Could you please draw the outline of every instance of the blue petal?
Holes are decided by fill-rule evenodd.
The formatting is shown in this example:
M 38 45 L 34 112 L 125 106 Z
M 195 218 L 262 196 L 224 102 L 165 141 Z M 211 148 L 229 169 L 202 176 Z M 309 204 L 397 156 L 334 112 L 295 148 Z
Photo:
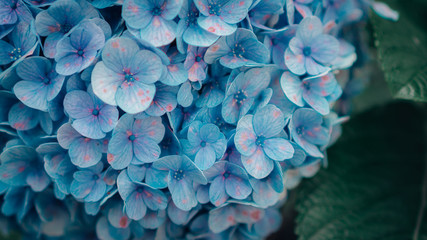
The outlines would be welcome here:
M 244 167 L 250 175 L 258 179 L 259 179 L 263 178 L 269 175 L 273 169 L 274 165 L 273 161 L 266 156 L 265 155 L 262 149 L 263 148 L 258 147 L 256 151 L 250 156 L 242 156 L 241 160 Z
M 284 116 L 282 112 L 275 106 L 270 104 L 258 110 L 255 114 L 253 118 L 253 122 L 254 132 L 259 136 L 263 136 L 267 138 L 273 137 L 280 133 L 284 129 L 285 125 Z
M 221 175 L 215 178 L 210 184 L 209 191 L 209 198 L 212 204 L 213 204 L 218 207 L 219 206 L 226 202 L 229 197 L 228 196 L 226 192 L 225 185 L 225 178 Z

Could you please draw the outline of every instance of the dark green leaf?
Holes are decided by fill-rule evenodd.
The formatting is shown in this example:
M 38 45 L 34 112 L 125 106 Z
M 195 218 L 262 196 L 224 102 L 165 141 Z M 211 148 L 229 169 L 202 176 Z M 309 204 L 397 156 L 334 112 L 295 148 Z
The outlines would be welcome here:
M 296 208 L 298 212 L 296 231 L 300 240 L 323 240 L 374 239 L 383 240 L 427 239 L 426 187 L 427 188 L 425 147 L 426 143 L 424 126 L 426 122 L 425 116 L 419 108 L 408 103 L 394 103 L 386 107 L 376 108 L 353 118 L 344 126 L 342 138 L 328 151 L 329 168 L 322 170 L 312 179 L 306 181 L 297 189 L 298 193 Z M 419 234 L 419 238 L 413 238 L 415 233 Z M 421 225 L 418 230 L 417 224 Z
M 389 0 L 384 1 L 400 13 L 400 18 L 398 22 L 394 22 L 380 18 L 372 13 L 372 21 L 374 28 L 375 43 L 378 49 L 378 53 L 382 68 L 385 73 L 386 80 L 393 95 L 397 98 L 407 99 L 419 101 L 427 101 L 427 14 L 427 4 L 425 0 Z

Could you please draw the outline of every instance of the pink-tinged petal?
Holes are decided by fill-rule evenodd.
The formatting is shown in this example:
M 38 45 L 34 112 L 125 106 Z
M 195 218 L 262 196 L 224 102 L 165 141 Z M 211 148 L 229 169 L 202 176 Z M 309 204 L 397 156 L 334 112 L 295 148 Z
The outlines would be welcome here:
M 133 146 L 134 156 L 142 163 L 150 163 L 155 161 L 159 158 L 161 150 L 157 143 L 155 142 L 152 139 L 144 137 L 137 138 L 133 141 Z
M 130 66 L 129 67 L 135 79 L 135 81 L 139 81 L 146 84 L 150 84 L 156 82 L 162 76 L 164 66 L 161 61 L 160 57 L 152 52 L 147 50 L 141 50 L 134 56 Z
M 304 44 L 304 46 L 310 45 L 313 39 L 317 37 L 318 35 L 322 34 L 323 28 L 322 24 L 319 18 L 314 16 L 310 16 L 303 19 L 300 23 L 298 28 L 296 32 L 296 36 L 302 40 Z
M 305 64 L 305 58 L 303 54 L 301 54 L 295 55 L 288 47 L 285 52 L 285 57 L 284 55 L 285 61 L 284 59 L 285 64 L 291 72 L 297 75 L 302 75 L 306 73 Z
M 99 141 L 86 138 L 79 138 L 72 142 L 69 148 L 70 148 L 69 153 L 71 161 L 73 164 L 79 167 L 84 168 L 90 167 L 95 165 L 101 160 L 102 154 L 102 146 Z
M 237 23 L 241 21 L 247 16 L 248 10 L 252 3 L 252 1 L 244 0 L 240 0 L 238 1 L 229 1 L 224 4 L 221 8 L 223 9 L 221 12 L 221 16 L 224 21 L 228 23 L 233 24 Z
M 280 81 L 281 86 L 287 98 L 292 102 L 301 107 L 304 106 L 303 95 L 302 97 L 303 89 L 302 82 L 299 77 L 287 71 L 282 74 Z
M 132 114 L 140 113 L 148 108 L 153 100 L 156 91 L 156 87 L 152 84 L 146 84 L 136 81 L 131 83 L 123 82 L 117 91 L 115 98 L 118 106 L 126 112 Z
M 185 178 L 181 180 L 169 182 L 169 189 L 171 193 L 174 204 L 180 209 L 185 211 L 189 211 L 190 210 L 198 204 L 193 187 L 191 182 Z
M 263 149 L 266 155 L 273 160 L 280 161 L 282 161 L 286 159 L 290 159 L 292 158 L 294 153 L 294 149 L 290 143 L 286 140 L 282 138 L 273 138 L 269 139 L 265 139 Z
M 152 9 L 150 8 L 151 4 L 147 3 L 147 1 L 127 0 L 123 2 L 122 15 L 127 24 L 133 28 L 135 28 L 139 29 L 144 27 L 147 26 L 150 22 L 152 18 L 152 12 L 151 14 Z
M 320 114 L 325 115 L 329 114 L 330 111 L 329 104 L 325 97 L 319 95 L 315 93 L 304 91 L 303 95 L 305 102 L 309 105 L 315 110 L 320 113 Z
M 229 24 L 222 20 L 220 16 L 213 15 L 208 17 L 203 16 L 199 16 L 198 21 L 199 26 L 205 30 L 213 34 L 220 36 L 226 36 L 231 34 L 235 32 L 237 28 L 237 24 Z
M 48 103 L 47 98 L 47 86 L 43 82 L 25 81 L 20 81 L 14 85 L 13 90 L 18 99 L 26 105 L 32 108 L 37 109 L 43 111 L 47 111 L 47 107 Z
M 96 116 L 91 115 L 86 117 L 74 120 L 72 123 L 73 128 L 82 135 L 89 138 L 96 139 L 101 139 L 105 137 L 106 133 L 102 131 L 101 126 L 100 128 L 99 120 L 97 116 Z
M 308 74 L 313 75 L 317 75 L 325 73 L 331 70 L 330 69 L 330 68 L 320 64 L 310 57 L 306 57 L 308 58 L 305 58 L 305 67 Z
M 78 119 L 87 117 L 92 115 L 93 107 L 94 109 L 94 104 L 89 94 L 88 94 L 84 91 L 78 90 L 77 90 L 69 92 L 65 97 L 64 100 L 64 108 L 65 110 L 71 118 L 75 118 Z
M 137 119 L 134 121 L 133 128 L 133 133 L 137 135 L 147 137 L 151 139 L 158 144 L 163 139 L 165 132 L 165 128 L 160 117 L 146 117 L 148 118 L 141 119 Z
M 100 111 L 98 117 L 99 123 L 101 128 L 103 132 L 109 132 L 113 130 L 117 123 L 119 115 L 117 108 L 109 105 L 105 105 Z
M 115 98 L 116 93 L 118 88 L 122 84 L 123 80 L 119 75 L 111 70 L 105 66 L 104 62 L 100 62 L 96 64 L 93 70 L 91 79 L 92 83 L 93 91 L 97 97 L 106 103 L 113 106 L 117 105 Z
M 171 20 L 166 20 L 158 16 L 154 16 L 149 24 L 144 28 L 140 30 L 140 35 L 141 39 L 147 41 L 157 47 L 163 46 L 171 43 L 175 39 L 176 35 L 177 24 Z
M 126 213 L 130 219 L 136 220 L 140 220 L 141 219 L 145 216 L 147 209 L 147 207 L 144 202 L 142 194 L 136 191 L 134 191 L 130 196 L 125 199 L 125 207 Z
M 225 180 L 225 184 L 226 190 L 228 195 L 236 199 L 241 199 L 239 200 L 245 199 L 251 194 L 252 190 L 252 188 L 248 180 L 243 180 L 243 179 L 233 175 L 231 175 Z
M 274 165 L 273 161 L 266 156 L 265 155 L 261 147 L 258 147 L 254 154 L 251 154 L 253 155 L 247 157 L 242 155 L 241 159 L 244 167 L 250 175 L 254 177 L 254 178 L 261 179 L 267 176 L 270 174 L 274 167 Z
M 317 61 L 318 62 L 324 64 L 328 64 L 338 57 L 338 55 L 340 47 L 339 41 L 334 37 L 330 35 L 323 34 L 319 36 L 318 36 L 314 39 L 313 39 L 311 47 L 311 57 Z
M 213 204 L 217 207 L 223 204 L 229 198 L 226 192 L 225 185 L 225 178 L 221 175 L 215 178 L 211 183 L 209 187 L 209 198 L 212 204 Z
M 69 149 L 69 147 L 74 140 L 78 138 L 82 137 L 71 125 L 70 123 L 67 123 L 63 125 L 58 129 L 57 136 L 58 142 L 62 148 L 63 147 L 65 149 Z
M 284 128 L 286 123 L 283 114 L 280 109 L 273 105 L 270 104 L 258 110 L 255 114 L 253 118 L 253 123 L 254 131 L 257 136 L 262 136 L 268 138 L 274 137 L 280 133 Z
M 257 147 L 255 143 L 256 139 L 256 135 L 253 129 L 252 121 L 254 116 L 248 115 L 244 117 L 238 122 L 236 134 L 234 138 L 234 142 L 237 149 L 241 154 L 246 156 L 250 156 L 255 152 Z

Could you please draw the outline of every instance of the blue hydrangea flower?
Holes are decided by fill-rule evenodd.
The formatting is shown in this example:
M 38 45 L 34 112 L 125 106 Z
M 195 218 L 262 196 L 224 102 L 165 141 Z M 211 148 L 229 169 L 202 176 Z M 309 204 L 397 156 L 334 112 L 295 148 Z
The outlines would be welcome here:
M 107 133 L 113 130 L 117 123 L 119 114 L 117 108 L 104 103 L 93 94 L 89 88 L 89 92 L 79 90 L 75 90 L 68 93 L 67 94 L 64 99 L 64 108 L 65 110 L 72 120 L 72 125 L 74 129 L 82 135 L 88 138 L 97 139 L 101 139 L 105 137 Z
M 97 63 L 92 73 L 92 84 L 94 93 L 103 101 L 109 105 L 118 106 L 126 112 L 133 114 L 141 112 L 147 109 L 150 105 L 153 99 L 156 90 L 154 83 L 161 78 L 163 70 L 163 66 L 160 58 L 152 52 L 147 50 L 142 50 L 138 51 L 139 48 L 135 41 L 127 38 L 113 38 L 108 41 L 102 53 L 102 61 Z
M 179 42 L 181 38 L 186 43 L 193 46 L 208 47 L 214 43 L 219 37 L 219 36 L 204 29 L 200 27 L 197 21 L 199 17 L 200 13 L 195 4 L 193 0 L 184 0 L 183 5 L 179 14 L 180 20 L 178 23 L 177 32 L 177 42 Z
M 209 211 L 208 225 L 211 231 L 215 233 L 219 233 L 224 231 L 231 227 L 241 223 L 253 224 L 263 218 L 265 213 L 265 210 L 241 203 L 242 202 L 236 202 L 238 203 L 225 204 L 220 207 L 214 208 Z
M 292 158 L 294 150 L 289 141 L 278 136 L 283 130 L 285 126 L 285 122 L 283 113 L 278 108 L 273 105 L 268 105 L 258 110 L 254 115 L 247 115 L 240 120 L 236 128 L 236 134 L 234 138 L 236 148 L 242 155 L 242 163 L 244 167 L 250 175 L 258 179 L 264 178 L 270 174 L 274 167 L 274 161 L 281 161 Z
M 283 174 L 281 166 L 276 161 L 272 172 L 265 178 L 261 179 L 251 178 L 249 179 L 252 187 L 253 187 L 252 199 L 259 207 L 266 208 L 272 206 L 279 201 L 280 197 L 284 190 L 284 185 Z
M 50 184 L 50 179 L 44 170 L 43 165 L 43 161 L 34 149 L 34 148 L 28 146 L 22 145 L 16 145 L 4 149 L 0 156 L 1 165 L 0 166 L 0 181 L 7 184 L 11 186 L 31 186 L 32 191 L 39 192 L 43 191 Z
M 156 92 L 152 102 L 151 103 L 149 108 L 144 112 L 143 113 L 147 114 L 150 116 L 160 116 L 164 115 L 164 114 L 172 111 L 176 108 L 177 104 L 177 88 L 168 86 L 159 83 L 157 84 L 156 85 Z
M 22 221 L 27 214 L 33 206 L 34 196 L 34 192 L 28 187 L 13 187 L 9 188 L 4 196 L 4 200 L 1 209 L 2 215 L 9 216 L 16 215 L 18 221 Z
M 209 47 L 205 54 L 204 59 L 206 63 L 211 64 L 218 59 L 223 66 L 234 69 L 244 66 L 248 66 L 267 63 L 269 59 L 269 55 L 268 50 L 262 43 L 258 41 L 254 33 L 248 29 L 239 28 L 232 35 L 221 37 L 219 40 Z M 247 3 L 251 1 L 243 1 Z
M 235 32 L 237 28 L 237 24 L 244 19 L 247 15 L 248 9 L 251 5 L 252 1 L 246 0 L 196 0 L 194 2 L 201 14 L 197 20 L 200 27 L 210 32 L 219 36 L 224 36 L 229 35 Z
M 108 148 L 108 163 L 115 169 L 122 169 L 127 167 L 131 162 L 137 164 L 150 163 L 155 161 L 159 158 L 161 150 L 158 144 L 160 143 L 163 138 L 165 132 L 165 128 L 163 125 L 160 117 L 148 117 L 141 119 L 136 119 L 131 115 L 125 114 L 120 119 L 113 132 Z
M 43 57 L 31 57 L 26 59 L 17 66 L 17 74 L 22 80 L 16 83 L 13 90 L 18 99 L 26 105 L 32 108 L 44 111 L 48 111 L 48 102 L 53 100 L 59 93 L 64 83 L 65 77 L 56 73 L 52 64 L 49 60 Z
M 181 141 L 184 153 L 190 157 L 194 159 L 196 166 L 202 170 L 206 170 L 212 166 L 216 160 L 221 159 L 225 152 L 226 151 L 227 143 L 224 135 L 219 129 L 216 125 L 210 123 L 204 124 L 199 121 L 194 121 L 189 127 L 187 135 L 187 139 L 182 139 Z
M 184 63 L 184 67 L 188 72 L 188 79 L 193 82 L 197 81 L 201 81 L 207 78 L 207 65 L 203 59 L 205 53 L 207 49 L 208 48 L 202 48 L 190 46 L 188 46 L 187 52 L 187 56 Z
M 130 179 L 134 182 L 143 182 L 149 186 L 156 189 L 162 189 L 167 187 L 168 175 L 168 171 L 163 170 L 153 167 L 152 163 L 148 163 L 146 164 L 138 165 L 130 164 L 127 169 L 127 173 Z
M 98 140 L 87 138 L 78 133 L 71 125 L 70 123 L 66 123 L 59 128 L 57 133 L 57 137 L 58 141 L 62 148 L 67 149 L 72 163 L 77 166 L 83 168 L 90 167 L 96 165 L 100 161 L 102 157 L 102 153 L 106 153 L 104 146 L 108 144 L 108 141 L 104 140 Z
M 339 41 L 331 35 L 323 34 L 323 27 L 319 18 L 313 16 L 304 18 L 299 25 L 295 37 L 291 39 L 285 53 L 285 63 L 291 72 L 298 75 L 303 75 L 307 73 L 311 75 L 317 75 L 326 72 L 330 70 L 329 66 L 338 55 L 339 47 Z
M 250 23 L 254 26 L 261 29 L 270 30 L 270 28 L 266 26 L 267 22 L 274 16 L 282 14 L 284 11 L 284 6 L 285 2 L 283 1 L 271 0 L 265 0 L 261 1 L 253 1 L 252 5 L 249 10 L 248 15 L 250 19 Z
M 99 200 L 104 196 L 106 192 L 107 186 L 102 177 L 103 164 L 104 163 L 100 162 L 94 166 L 87 168 L 79 170 L 81 171 L 76 171 L 73 175 L 74 179 L 71 184 L 70 189 L 71 194 L 76 198 L 82 200 L 86 202 L 95 202 Z
M 206 178 L 198 167 L 188 158 L 185 156 L 171 155 L 162 158 L 154 163 L 153 164 L 155 168 L 162 169 L 166 169 L 169 171 L 168 182 L 168 188 L 172 196 L 172 200 L 177 207 L 185 211 L 190 210 L 198 204 L 193 186 L 193 182 L 197 183 L 206 184 L 207 182 Z
M 326 97 L 332 94 L 338 84 L 333 74 L 329 73 L 323 76 L 319 77 L 312 77 L 306 78 L 302 80 L 297 76 L 289 72 L 283 72 L 281 79 L 281 86 L 288 99 L 298 106 L 303 107 L 306 103 L 322 115 L 328 114 L 330 110 L 329 107 L 329 103 Z
M 289 42 L 295 35 L 298 25 L 292 25 L 276 31 L 271 31 L 266 34 L 264 39 L 264 43 L 270 51 L 272 62 L 282 69 L 288 69 L 285 64 L 284 59 L 284 51 L 288 48 Z
M 237 165 L 230 162 L 224 161 L 218 161 L 210 168 L 203 172 L 210 183 L 209 192 L 209 198 L 212 204 L 216 206 L 220 206 L 227 201 L 229 197 L 236 199 L 242 200 L 247 198 L 252 192 L 252 188 L 247 175 L 246 171 L 241 167 Z
M 163 0 L 155 1 L 145 0 L 141 1 L 129 0 L 124 0 L 122 11 L 122 16 L 128 26 L 139 31 L 139 37 L 157 47 L 169 44 L 175 39 L 177 25 L 173 20 L 178 14 L 182 5 L 182 0 Z
M 167 54 L 170 60 L 170 64 L 167 65 L 166 72 L 166 76 L 162 76 L 160 80 L 162 83 L 171 86 L 177 86 L 187 81 L 188 77 L 188 73 L 184 66 L 183 62 L 185 58 L 185 55 L 180 53 L 177 49 L 173 47 L 168 49 Z
M 270 81 L 270 75 L 268 71 L 264 68 L 255 68 L 239 74 L 229 86 L 225 95 L 225 98 L 222 104 L 222 108 L 221 112 L 224 119 L 227 123 L 235 123 L 241 118 L 249 111 L 253 104 L 255 99 L 261 91 L 269 85 Z
M 139 220 L 143 218 L 146 214 L 147 208 L 153 210 L 153 211 L 166 209 L 167 205 L 167 199 L 163 192 L 159 190 L 152 188 L 145 184 L 132 181 L 127 174 L 126 171 L 122 171 L 118 177 L 117 182 L 119 193 L 121 197 L 125 203 L 125 209 L 127 216 L 131 219 L 135 220 Z
M 0 40 L 0 65 L 5 65 L 14 62 L 19 62 L 19 60 L 24 58 L 32 54 L 35 50 L 38 44 L 37 37 L 31 30 L 29 23 L 23 22 L 16 25 L 14 29 L 9 36 L 9 43 L 4 40 Z
M 229 76 L 230 76 L 224 67 L 217 63 L 210 66 L 211 72 L 208 77 L 204 82 L 203 80 L 203 86 L 202 91 L 199 97 L 196 102 L 196 106 L 200 108 L 205 107 L 211 108 L 216 107 L 222 103 L 224 99 Z
M 36 16 L 35 23 L 35 27 L 39 35 L 45 37 L 44 48 L 43 52 L 46 57 L 54 58 L 56 53 L 56 48 L 58 41 L 74 27 L 78 25 L 83 19 L 94 18 L 99 16 L 95 10 L 88 2 L 84 1 L 61 0 L 54 3 L 46 10 L 42 11 Z
M 27 23 L 31 22 L 32 18 L 32 15 L 30 11 L 26 5 L 20 0 L 5 0 L 0 2 L 0 25 L 10 25 L 15 24 L 20 21 L 26 21 Z
M 327 144 L 329 140 L 329 131 L 326 127 L 322 126 L 323 120 L 321 115 L 312 109 L 306 108 L 300 108 L 295 111 L 290 122 L 289 126 L 291 138 L 302 148 L 311 156 L 316 157 L 323 158 L 323 155 L 320 151 L 318 146 L 321 146 Z
M 62 38 L 57 44 L 57 50 L 55 56 L 55 60 L 57 63 L 56 70 L 59 74 L 66 75 L 71 75 L 75 73 L 80 72 L 93 63 L 98 52 L 105 44 L 104 31 L 94 23 L 90 22 L 86 22 L 70 32 L 68 36 Z

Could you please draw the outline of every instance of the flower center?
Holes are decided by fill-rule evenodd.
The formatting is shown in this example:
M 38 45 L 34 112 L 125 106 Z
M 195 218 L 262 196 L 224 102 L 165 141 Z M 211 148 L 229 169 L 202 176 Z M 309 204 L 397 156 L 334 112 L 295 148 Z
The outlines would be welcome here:
M 99 114 L 99 110 L 97 109 L 93 109 L 92 113 L 94 116 L 98 116 Z
M 136 138 L 136 136 L 132 134 L 133 135 L 131 135 L 127 138 L 131 141 L 134 141 Z
M 256 138 L 256 142 L 255 142 L 257 146 L 263 146 L 266 139 L 264 136 L 259 136 Z
M 241 104 L 247 99 L 247 95 L 245 91 L 243 90 L 239 90 L 234 96 L 235 101 L 239 104 Z
M 125 80 L 127 83 L 131 83 L 135 81 L 135 79 L 132 73 L 126 73 L 125 76 Z
M 303 85 L 306 90 L 310 90 L 311 88 L 311 84 L 309 82 L 305 81 L 304 83 L 303 81 Z
M 139 193 L 142 193 L 144 191 L 143 187 L 139 187 L 135 190 Z
M 234 56 L 234 57 L 238 57 L 237 56 L 241 58 L 242 58 L 242 56 L 245 52 L 245 51 L 244 47 L 240 44 L 238 44 L 236 43 L 232 51 L 232 52 Z
M 187 14 L 187 20 L 186 22 L 187 24 L 192 26 L 197 25 L 197 19 L 199 15 L 199 13 L 197 12 L 192 11 Z
M 227 171 L 222 175 L 226 178 L 228 178 L 230 175 L 231 174 Z
M 222 5 L 213 3 L 208 6 L 209 10 L 209 14 L 211 15 L 215 15 L 219 16 L 221 12 L 221 6 Z
M 206 146 L 206 142 L 204 141 L 203 140 L 200 144 L 201 147 L 205 147 Z
M 202 60 L 201 56 L 196 56 L 195 60 L 196 62 L 200 62 Z
M 154 9 L 153 7 L 152 13 L 154 16 L 158 16 L 162 13 L 162 9 L 159 7 L 155 7 Z
M 305 47 L 304 46 L 303 51 L 304 56 L 310 56 L 311 54 L 311 47 Z
M 98 180 L 99 178 L 100 177 L 96 174 L 94 175 L 93 175 L 92 179 L 94 180 Z
M 63 24 L 63 26 L 62 24 L 61 29 L 63 33 L 67 33 L 71 30 L 73 26 L 67 23 Z
M 81 56 L 84 54 L 84 51 L 80 49 L 80 50 L 77 51 L 77 53 L 80 57 Z
M 174 179 L 178 180 L 178 181 L 184 178 L 185 176 L 185 172 L 184 174 L 183 170 L 180 169 L 174 172 Z
M 13 60 L 17 60 L 17 59 L 22 57 L 21 53 L 21 49 L 19 48 L 14 48 L 9 54 L 11 59 Z

